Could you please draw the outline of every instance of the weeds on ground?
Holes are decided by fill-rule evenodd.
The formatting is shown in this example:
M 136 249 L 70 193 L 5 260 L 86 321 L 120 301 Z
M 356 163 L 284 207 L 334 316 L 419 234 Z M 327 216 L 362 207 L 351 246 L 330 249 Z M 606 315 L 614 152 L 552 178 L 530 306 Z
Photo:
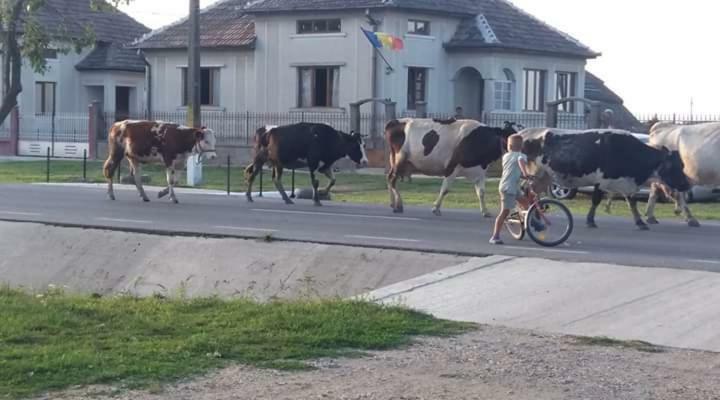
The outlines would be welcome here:
M 109 384 L 132 388 L 160 384 L 203 373 L 233 361 L 261 367 L 291 369 L 306 368 L 304 361 L 317 358 L 353 355 L 363 351 L 387 349 L 409 343 L 414 335 L 453 335 L 472 329 L 474 325 L 438 320 L 424 314 L 397 307 L 387 307 L 359 301 L 326 300 L 280 301 L 262 304 L 246 300 L 223 301 L 217 298 L 191 299 L 170 299 L 162 297 L 138 298 L 128 296 L 102 297 L 67 295 L 55 289 L 39 294 L 29 294 L 4 287 L 0 289 L 0 308 L 3 320 L 0 326 L 0 398 L 19 398 L 78 385 Z
M 614 339 L 606 337 L 575 337 L 574 339 L 576 344 L 581 345 L 590 346 L 613 347 L 631 349 L 643 352 L 654 353 L 661 353 L 665 351 L 662 347 L 657 346 L 647 342 L 634 340 L 635 341 L 626 341 Z

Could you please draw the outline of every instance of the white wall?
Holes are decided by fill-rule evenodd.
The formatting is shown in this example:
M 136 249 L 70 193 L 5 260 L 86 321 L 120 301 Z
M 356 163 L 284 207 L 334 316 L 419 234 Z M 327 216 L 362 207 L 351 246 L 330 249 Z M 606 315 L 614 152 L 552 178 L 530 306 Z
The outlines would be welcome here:
M 301 66 L 340 66 L 339 108 L 330 111 L 346 111 L 349 103 L 372 96 L 371 74 L 373 49 L 361 31 L 360 26 L 370 29 L 363 12 L 332 12 L 307 14 L 256 16 L 255 29 L 258 37 L 255 50 L 240 49 L 208 50 L 202 52 L 202 66 L 220 68 L 220 103 L 218 108 L 203 108 L 224 111 L 286 112 L 298 109 L 298 79 L 297 68 Z M 379 30 L 403 38 L 406 48 L 399 52 L 381 50 L 395 71 L 387 75 L 383 60 L 378 61 L 379 90 L 378 97 L 390 98 L 396 102 L 399 113 L 407 108 L 408 67 L 424 67 L 429 69 L 427 97 L 429 111 L 452 113 L 455 107 L 455 76 L 462 67 L 475 67 L 485 80 L 485 111 L 492 111 L 494 104 L 493 96 L 494 80 L 505 80 L 504 68 L 510 69 L 516 77 L 513 100 L 513 111 L 522 111 L 524 87 L 524 68 L 548 70 L 547 93 L 548 101 L 555 96 L 555 71 L 578 72 L 578 95 L 583 96 L 585 60 L 543 56 L 476 51 L 448 52 L 442 47 L 455 33 L 459 20 L 451 17 L 392 11 L 375 11 L 373 16 L 382 20 Z M 181 109 L 181 66 L 187 66 L 186 50 L 145 50 L 146 55 L 152 67 L 153 85 L 153 109 L 160 111 L 172 111 Z M 297 20 L 305 18 L 342 18 L 342 34 L 296 35 Z M 431 21 L 431 36 L 423 37 L 406 34 L 408 18 Z
M 138 113 L 144 110 L 146 102 L 144 98 L 145 86 L 145 79 L 144 74 L 118 71 L 85 71 L 79 73 L 79 77 L 78 84 L 80 88 L 80 110 L 86 110 L 91 101 L 95 100 L 99 92 L 96 87 L 104 87 L 103 99 L 102 101 L 104 110 L 110 112 L 116 110 L 116 87 L 128 87 L 132 88 L 130 92 L 130 113 Z

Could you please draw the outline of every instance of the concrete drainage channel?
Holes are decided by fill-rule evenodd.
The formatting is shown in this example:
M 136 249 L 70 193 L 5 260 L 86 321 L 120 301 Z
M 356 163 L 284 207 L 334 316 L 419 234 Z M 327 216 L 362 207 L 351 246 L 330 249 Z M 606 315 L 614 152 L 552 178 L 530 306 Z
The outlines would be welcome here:
M 70 292 L 107 294 L 124 292 L 135 295 L 240 296 L 244 296 L 263 301 L 273 298 L 321 297 L 351 297 L 435 271 L 467 262 L 469 257 L 407 251 L 281 241 L 266 242 L 257 239 L 217 238 L 160 235 L 87 228 L 62 227 L 31 223 L 0 222 L 0 254 L 0 283 L 36 290 L 44 290 L 50 284 L 66 288 Z

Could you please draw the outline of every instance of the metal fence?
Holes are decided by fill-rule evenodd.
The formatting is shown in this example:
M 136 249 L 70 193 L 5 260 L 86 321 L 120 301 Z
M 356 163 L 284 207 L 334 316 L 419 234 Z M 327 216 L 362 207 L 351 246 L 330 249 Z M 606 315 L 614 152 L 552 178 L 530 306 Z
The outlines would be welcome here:
M 78 143 L 87 142 L 88 138 L 88 124 L 89 118 L 87 113 L 60 113 L 55 115 L 47 114 L 30 114 L 20 115 L 19 122 L 19 140 L 25 140 L 55 142 Z
M 350 117 L 348 113 L 340 112 L 299 112 L 277 113 L 241 112 L 203 112 L 201 116 L 203 125 L 213 130 L 220 144 L 229 145 L 249 145 L 253 143 L 255 130 L 266 125 L 284 125 L 302 122 L 324 123 L 344 132 L 350 132 Z M 370 113 L 361 115 L 361 133 L 371 135 L 375 137 L 382 137 L 381 132 L 384 126 L 385 118 L 383 114 L 377 114 L 374 119 Z M 183 111 L 175 111 L 173 112 L 154 112 L 150 115 L 130 116 L 129 119 L 144 119 L 171 122 L 182 124 L 187 120 L 187 113 Z M 101 126 L 105 129 L 98 133 L 104 139 L 112 124 L 121 119 L 128 119 L 126 115 L 119 119 L 114 113 L 103 113 Z
M 0 126 L 0 139 L 9 139 L 11 135 L 10 134 L 10 127 L 11 123 L 10 121 L 11 115 L 8 115 L 8 116 L 5 120 Z
M 497 113 L 484 113 L 482 122 L 490 126 L 495 126 L 499 127 L 503 125 L 505 121 L 514 122 L 528 128 L 535 128 L 546 127 L 546 117 L 545 113 L 531 112 L 519 112 Z M 558 113 L 558 124 L 557 128 L 566 129 L 586 129 L 588 125 L 585 116 L 580 114 Z
M 654 113 L 650 114 L 639 114 L 635 117 L 640 121 L 644 123 L 655 120 L 670 122 L 683 125 L 689 125 L 710 122 L 720 122 L 720 114 L 701 114 L 679 113 Z

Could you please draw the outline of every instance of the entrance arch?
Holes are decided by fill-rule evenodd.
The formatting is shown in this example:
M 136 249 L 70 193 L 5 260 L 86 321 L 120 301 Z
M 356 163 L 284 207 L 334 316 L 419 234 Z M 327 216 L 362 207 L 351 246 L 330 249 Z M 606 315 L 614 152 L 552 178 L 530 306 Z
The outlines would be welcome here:
M 476 69 L 472 67 L 463 67 L 456 73 L 454 81 L 454 96 L 455 106 L 462 107 L 464 116 L 470 118 L 480 120 L 484 109 L 484 80 L 480 72 Z

